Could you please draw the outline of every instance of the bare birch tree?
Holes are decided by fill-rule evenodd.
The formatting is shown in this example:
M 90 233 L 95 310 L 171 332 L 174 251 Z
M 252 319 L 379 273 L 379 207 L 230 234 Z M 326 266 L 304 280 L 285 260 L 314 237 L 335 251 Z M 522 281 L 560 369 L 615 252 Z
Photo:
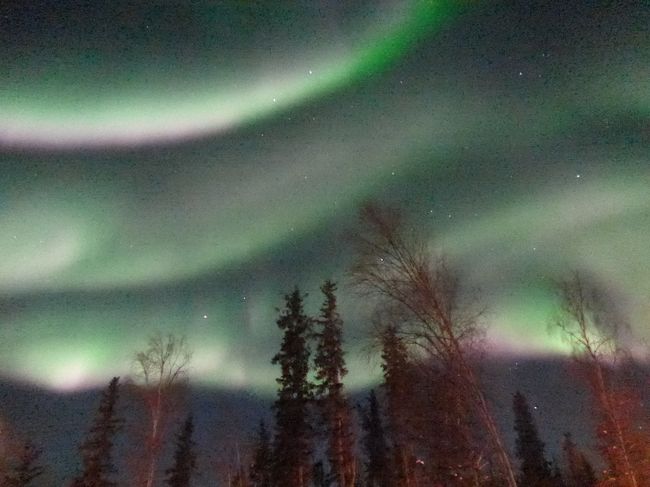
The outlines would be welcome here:
M 650 483 L 650 439 L 637 424 L 641 415 L 639 399 L 635 397 L 635 391 L 618 384 L 615 377 L 616 367 L 625 354 L 617 340 L 625 322 L 616 311 L 612 302 L 608 303 L 607 295 L 592 282 L 588 281 L 576 272 L 571 279 L 559 283 L 557 287 L 561 301 L 561 315 L 555 323 L 573 348 L 573 357 L 589 386 L 593 400 L 597 423 L 597 436 L 601 453 L 608 466 L 603 480 L 609 485 L 624 487 L 641 487 Z
M 351 272 L 353 282 L 361 292 L 378 298 L 378 305 L 388 312 L 399 316 L 399 332 L 416 348 L 449 374 L 457 379 L 456 387 L 462 398 L 476 414 L 484 431 L 504 484 L 510 487 L 516 487 L 516 480 L 510 459 L 484 393 L 470 359 L 469 351 L 479 335 L 477 324 L 478 314 L 460 305 L 460 290 L 458 278 L 443 259 L 432 259 L 423 241 L 406 233 L 399 214 L 368 205 L 361 212 L 361 226 L 357 239 L 357 258 Z
M 191 358 L 191 353 L 184 337 L 179 338 L 171 334 L 165 335 L 158 333 L 149 338 L 148 348 L 144 351 L 137 353 L 135 359 L 138 376 L 142 380 L 138 390 L 145 404 L 147 419 L 144 456 L 145 460 L 144 471 L 140 472 L 139 485 L 146 487 L 154 487 L 157 474 L 158 461 L 170 421 L 178 406 L 178 396 L 181 389 L 186 385 L 188 370 Z

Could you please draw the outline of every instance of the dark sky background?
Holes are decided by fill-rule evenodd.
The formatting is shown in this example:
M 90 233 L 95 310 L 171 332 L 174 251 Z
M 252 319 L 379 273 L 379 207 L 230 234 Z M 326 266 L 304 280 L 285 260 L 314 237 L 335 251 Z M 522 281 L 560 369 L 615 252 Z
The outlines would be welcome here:
M 0 372 L 5 379 L 64 393 L 105 384 L 110 377 L 133 372 L 132 356 L 156 330 L 186 335 L 193 349 L 192 380 L 199 385 L 271 395 L 277 371 L 269 364 L 281 338 L 274 322 L 283 294 L 297 284 L 310 295 L 308 306 L 315 314 L 319 303 L 318 286 L 325 278 L 339 279 L 352 390 L 375 382 L 378 365 L 366 355 L 368 305 L 354 294 L 345 279 L 352 256 L 346 239 L 354 230 L 359 204 L 370 199 L 402 208 L 415 226 L 460 269 L 468 289 L 480 289 L 491 357 L 508 360 L 567 355 L 567 345 L 547 328 L 556 307 L 550 281 L 574 269 L 583 269 L 605 284 L 627 315 L 635 335 L 628 342 L 641 355 L 650 317 L 650 8 L 647 2 L 515 1 L 388 1 L 356 2 L 84 2 L 1 2 L 0 20 Z

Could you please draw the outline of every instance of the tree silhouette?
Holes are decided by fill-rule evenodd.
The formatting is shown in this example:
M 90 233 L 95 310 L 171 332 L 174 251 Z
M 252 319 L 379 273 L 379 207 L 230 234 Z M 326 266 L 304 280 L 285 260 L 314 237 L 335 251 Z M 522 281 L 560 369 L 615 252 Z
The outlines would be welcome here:
M 362 441 L 362 447 L 366 457 L 365 466 L 365 482 L 366 487 L 390 487 L 391 483 L 389 457 L 389 450 L 382 421 L 380 407 L 376 396 L 374 390 L 370 390 L 366 406 L 361 408 L 363 434 Z
M 98 411 L 93 424 L 86 439 L 80 447 L 82 458 L 82 473 L 73 482 L 73 487 L 110 487 L 117 484 L 109 479 L 116 470 L 112 462 L 112 452 L 115 435 L 121 426 L 122 422 L 117 416 L 116 406 L 119 396 L 119 377 L 114 377 L 102 394 Z
M 356 464 L 353 452 L 353 440 L 351 422 L 351 412 L 344 394 L 342 378 L 347 373 L 342 346 L 342 330 L 343 322 L 338 313 L 335 292 L 337 287 L 332 281 L 327 281 L 320 287 L 325 297 L 317 322 L 319 328 L 315 361 L 316 390 L 318 394 L 318 401 L 324 421 L 327 438 L 327 455 L 331 471 L 330 477 L 336 481 L 339 487 L 354 487 L 356 472 Z
M 389 326 L 381 333 L 382 353 L 382 366 L 384 378 L 383 386 L 386 394 L 386 410 L 391 441 L 395 485 L 407 487 L 414 483 L 414 473 L 413 469 L 415 460 L 413 456 L 409 438 L 410 395 L 413 377 L 410 371 L 410 365 L 405 344 L 394 326 Z
M 271 441 L 269 433 L 263 420 L 261 419 L 254 442 L 253 459 L 250 471 L 250 479 L 253 487 L 271 487 L 273 461 Z
M 475 410 L 458 391 L 456 377 L 449 377 L 449 372 L 427 363 L 417 364 L 411 368 L 411 383 L 407 398 L 409 437 L 421 461 L 415 465 L 418 476 L 426 475 L 424 480 L 418 480 L 418 485 L 439 483 L 448 486 L 484 485 L 493 473 L 486 470 L 485 441 L 475 433 L 480 429 L 480 423 L 476 417 Z
M 491 411 L 489 404 L 470 359 L 471 348 L 478 342 L 477 313 L 469 306 L 461 306 L 459 280 L 442 258 L 432 262 L 427 247 L 427 243 L 406 232 L 399 214 L 367 205 L 361 212 L 361 223 L 357 238 L 357 257 L 351 271 L 353 280 L 362 293 L 376 297 L 380 312 L 390 312 L 398 317 L 399 333 L 408 338 L 409 343 L 417 348 L 418 352 L 443 370 L 445 376 L 454 379 L 454 386 L 460 399 L 475 412 L 486 440 L 486 447 L 476 458 L 484 458 L 488 453 L 497 467 L 505 486 L 516 487 L 516 480 L 509 456 Z
M 309 421 L 309 408 L 313 395 L 313 385 L 308 381 L 310 351 L 307 340 L 311 327 L 311 320 L 303 312 L 303 298 L 297 287 L 293 292 L 285 297 L 285 307 L 276 323 L 284 333 L 280 351 L 272 358 L 272 364 L 280 364 L 281 374 L 277 381 L 279 385 L 278 396 L 274 405 L 276 430 L 273 447 L 274 452 L 273 479 L 274 487 L 305 487 L 310 484 L 311 468 L 312 431 Z
M 621 487 L 642 487 L 650 484 L 650 440 L 646 429 L 638 427 L 644 421 L 639 398 L 633 389 L 616 383 L 616 371 L 610 364 L 618 362 L 619 372 L 623 369 L 621 359 L 624 355 L 617 338 L 624 321 L 605 291 L 594 282 L 590 282 L 576 272 L 572 278 L 558 284 L 562 313 L 556 323 L 573 348 L 573 357 L 588 385 L 592 396 L 597 425 L 596 435 L 599 441 L 599 450 L 608 467 L 602 480 L 610 485 Z
M 26 442 L 18 455 L 17 463 L 13 469 L 7 473 L 1 485 L 5 487 L 28 487 L 32 485 L 32 481 L 36 479 L 43 474 L 44 468 L 36 463 L 40 457 L 42 450 L 30 442 Z
M 174 454 L 174 466 L 166 471 L 167 477 L 166 483 L 171 487 L 189 487 L 192 476 L 196 468 L 196 460 L 195 445 L 192 438 L 194 427 L 192 415 L 188 415 L 175 441 L 176 448 Z
M 537 428 L 532 417 L 528 403 L 524 395 L 518 391 L 514 394 L 513 401 L 513 410 L 515 418 L 515 423 L 514 428 L 517 435 L 515 445 L 516 454 L 520 461 L 520 467 L 519 484 L 532 487 L 551 487 L 553 484 L 551 471 L 549 462 L 545 459 L 544 448 L 544 444 L 539 437 Z
M 148 348 L 136 354 L 136 366 L 143 383 L 136 389 L 144 403 L 148 418 L 144 433 L 145 437 L 145 446 L 142 458 L 144 462 L 142 471 L 138 472 L 138 484 L 144 487 L 151 487 L 155 484 L 158 461 L 163 445 L 168 425 L 179 407 L 177 402 L 180 391 L 186 386 L 187 372 L 191 358 L 191 354 L 184 337 L 179 338 L 170 334 L 165 336 L 158 333 L 149 339 Z
M 565 473 L 564 475 L 566 487 L 594 487 L 597 482 L 596 476 L 593 468 L 587 459 L 574 442 L 570 433 L 565 433 L 562 446 L 565 466 Z

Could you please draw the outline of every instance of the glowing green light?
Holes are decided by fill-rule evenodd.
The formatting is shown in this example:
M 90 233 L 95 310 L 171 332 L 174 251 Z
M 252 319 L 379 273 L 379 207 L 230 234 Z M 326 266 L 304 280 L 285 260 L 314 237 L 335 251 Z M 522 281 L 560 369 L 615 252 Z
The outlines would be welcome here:
M 393 9 L 369 14 L 374 23 L 359 26 L 363 36 L 349 39 L 346 45 L 338 46 L 333 41 L 317 50 L 311 45 L 289 57 L 277 57 L 266 60 L 259 59 L 253 67 L 242 68 L 241 62 L 206 67 L 201 79 L 186 79 L 175 90 L 148 75 L 139 80 L 123 83 L 110 77 L 104 79 L 84 76 L 84 70 L 100 68 L 88 65 L 86 57 L 75 60 L 79 78 L 71 80 L 57 72 L 58 78 L 32 79 L 27 83 L 17 83 L 0 98 L 4 120 L 0 124 L 0 143 L 15 145 L 75 146 L 82 145 L 135 144 L 164 139 L 182 139 L 220 132 L 289 108 L 312 98 L 323 95 L 383 69 L 399 57 L 416 41 L 436 27 L 455 10 L 454 3 L 447 0 L 419 0 L 405 3 Z

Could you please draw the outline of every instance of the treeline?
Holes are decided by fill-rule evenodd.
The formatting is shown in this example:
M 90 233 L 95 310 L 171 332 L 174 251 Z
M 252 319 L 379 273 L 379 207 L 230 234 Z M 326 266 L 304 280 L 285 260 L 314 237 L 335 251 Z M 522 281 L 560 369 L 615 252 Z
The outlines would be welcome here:
M 561 440 L 562 460 L 549 461 L 525 396 L 517 391 L 513 396 L 515 448 L 510 452 L 498 427 L 478 369 L 484 334 L 479 324 L 482 308 L 462 291 L 458 275 L 405 225 L 398 213 L 374 207 L 364 208 L 356 240 L 356 258 L 349 277 L 361 296 L 374 301 L 374 335 L 379 345 L 383 378 L 377 395 L 373 390 L 363 404 L 351 409 L 341 378 L 346 374 L 341 341 L 342 320 L 336 311 L 335 286 L 329 281 L 322 286 L 324 302 L 317 318 L 306 317 L 298 289 L 287 297 L 277 324 L 284 333 L 281 351 L 272 359 L 281 368 L 273 434 L 261 426 L 249 471 L 243 469 L 231 485 L 238 487 L 297 487 L 318 486 L 415 487 L 426 486 L 593 487 L 598 486 L 641 487 L 650 485 L 650 425 L 639 388 L 633 376 L 634 362 L 620 339 L 627 330 L 615 300 L 593 280 L 578 274 L 555 284 L 560 306 L 554 324 L 573 348 L 572 368 L 582 380 L 591 400 L 596 451 L 600 454 L 597 470 L 567 432 Z M 354 408 L 357 419 L 356 427 L 350 426 Z
M 525 396 L 517 391 L 513 396 L 515 443 L 513 452 L 507 448 L 478 369 L 484 334 L 480 326 L 481 307 L 463 292 L 458 275 L 405 225 L 398 213 L 367 206 L 363 211 L 356 242 L 356 259 L 349 276 L 358 293 L 374 305 L 372 338 L 376 341 L 383 374 L 382 383 L 360 404 L 352 404 L 343 382 L 347 372 L 343 342 L 343 321 L 338 311 L 336 283 L 327 280 L 321 287 L 322 305 L 314 316 L 304 310 L 304 294 L 297 288 L 286 295 L 276 323 L 283 337 L 278 352 L 270 361 L 279 368 L 272 425 L 260 420 L 250 448 L 238 453 L 219 484 L 229 487 L 640 487 L 650 486 L 650 424 L 633 369 L 633 361 L 619 339 L 625 327 L 616 303 L 594 280 L 577 274 L 555 285 L 560 305 L 554 324 L 573 347 L 572 366 L 590 396 L 598 461 L 596 469 L 568 432 L 561 440 L 562 459 L 550 461 Z M 96 416 L 80 448 L 81 466 L 70 487 L 109 487 L 126 475 L 116 471 L 113 455 L 115 437 L 125 426 L 115 407 L 123 387 L 137 400 L 142 412 L 126 485 L 138 487 L 187 487 L 194 485 L 201 454 L 193 441 L 194 425 L 191 414 L 177 426 L 190 357 L 184 339 L 158 335 L 152 338 L 147 349 L 136 356 L 141 381 L 123 385 L 114 377 L 102 395 Z M 10 486 L 36 486 L 41 472 L 38 449 L 30 444 L 4 466 L 4 485 Z M 169 430 L 176 423 L 173 458 L 165 470 L 160 464 Z

